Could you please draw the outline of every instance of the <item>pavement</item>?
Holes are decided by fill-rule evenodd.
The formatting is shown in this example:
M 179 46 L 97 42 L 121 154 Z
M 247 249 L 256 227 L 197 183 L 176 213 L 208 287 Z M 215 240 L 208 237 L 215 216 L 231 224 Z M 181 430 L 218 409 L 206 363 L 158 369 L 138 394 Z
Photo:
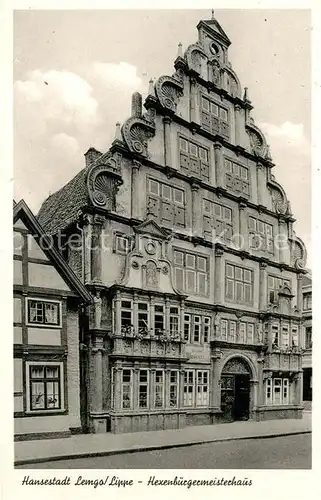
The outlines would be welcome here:
M 36 440 L 15 442 L 15 465 L 23 465 L 51 461 L 104 456 L 172 448 L 208 443 L 248 439 L 258 439 L 300 434 L 312 433 L 312 416 L 310 412 L 304 412 L 302 419 L 292 419 L 272 420 L 259 422 L 249 421 L 201 426 L 191 426 L 180 429 L 116 434 L 89 434 L 77 435 L 61 439 L 54 439 Z

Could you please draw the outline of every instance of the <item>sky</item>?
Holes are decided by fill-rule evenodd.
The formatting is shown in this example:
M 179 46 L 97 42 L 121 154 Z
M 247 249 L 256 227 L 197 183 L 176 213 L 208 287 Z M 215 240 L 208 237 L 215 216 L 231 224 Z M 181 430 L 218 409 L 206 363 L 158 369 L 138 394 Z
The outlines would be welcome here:
M 137 90 L 146 96 L 149 79 L 172 73 L 179 41 L 183 44 L 183 50 L 198 39 L 196 27 L 200 19 L 210 19 L 211 10 L 61 11 L 24 10 L 14 12 L 14 196 L 17 201 L 23 197 L 35 213 L 45 198 L 71 179 L 84 165 L 84 154 L 91 145 L 103 152 L 108 149 L 113 138 L 117 121 L 123 122 L 130 114 L 131 94 Z M 311 161 L 310 156 L 311 122 L 310 12 L 306 10 L 215 10 L 215 15 L 232 42 L 229 52 L 229 59 L 241 82 L 243 88 L 247 85 L 253 106 L 252 116 L 266 135 L 275 165 L 272 172 L 286 190 L 296 220 L 295 231 L 304 241 L 309 252 L 311 245 Z

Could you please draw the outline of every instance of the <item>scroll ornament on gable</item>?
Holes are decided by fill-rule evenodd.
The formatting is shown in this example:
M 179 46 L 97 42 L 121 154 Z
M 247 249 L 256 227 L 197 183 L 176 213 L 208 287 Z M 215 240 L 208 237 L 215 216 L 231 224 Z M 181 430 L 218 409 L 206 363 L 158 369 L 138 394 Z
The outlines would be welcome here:
M 162 107 L 172 112 L 176 111 L 178 99 L 183 95 L 183 82 L 179 78 L 175 77 L 166 76 L 162 76 L 156 80 L 155 87 L 155 92 L 158 99 Z
M 116 194 L 120 186 L 123 182 L 121 175 L 120 165 L 121 161 L 121 155 L 118 153 L 112 154 L 108 152 L 108 153 L 102 155 L 88 168 L 87 179 L 86 180 L 89 198 L 92 204 L 108 210 L 115 210 Z
M 293 239 L 292 237 L 291 242 L 292 242 L 291 255 L 291 263 L 296 269 L 304 271 L 306 269 L 307 255 L 306 249 L 304 244 L 302 240 L 296 236 L 294 231 Z
M 268 183 L 272 198 L 273 207 L 276 213 L 282 215 L 291 215 L 291 209 L 289 201 L 287 199 L 286 194 L 284 190 L 280 184 L 276 182 L 274 177 L 272 174 Z
M 184 57 L 186 61 L 189 68 L 190 69 L 200 74 L 201 72 L 202 59 L 207 60 L 208 58 L 206 53 L 202 47 L 198 44 L 194 44 L 189 46 L 185 52 L 185 53 Z

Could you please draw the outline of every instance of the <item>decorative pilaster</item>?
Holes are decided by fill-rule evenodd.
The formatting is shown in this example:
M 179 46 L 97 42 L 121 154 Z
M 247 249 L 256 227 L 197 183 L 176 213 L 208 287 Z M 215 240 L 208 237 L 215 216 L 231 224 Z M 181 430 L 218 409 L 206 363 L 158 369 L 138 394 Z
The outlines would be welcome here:
M 265 389 L 264 384 L 263 373 L 264 357 L 260 356 L 257 361 L 258 371 L 258 379 L 259 385 L 258 384 L 257 406 L 261 406 L 265 404 Z
M 92 235 L 92 216 L 88 214 L 82 214 L 80 222 L 80 226 L 82 227 L 82 238 L 83 254 L 82 258 L 83 262 L 83 279 L 85 284 L 90 284 L 91 280 L 91 257 Z
M 278 236 L 276 247 L 279 248 L 279 263 L 287 263 L 288 249 L 288 241 L 287 222 L 281 216 L 279 219 L 279 238 Z
M 297 277 L 297 307 L 299 311 L 302 311 L 303 307 L 303 301 L 302 288 L 302 284 L 303 274 L 298 274 Z
M 247 205 L 245 202 L 241 201 L 239 204 L 239 235 L 240 235 L 242 239 L 240 240 L 242 241 L 241 250 L 248 251 L 248 228 L 246 211 Z
M 220 373 L 221 369 L 220 364 L 220 360 L 222 356 L 221 351 L 217 350 L 212 357 L 212 374 L 213 372 L 212 384 L 211 400 L 212 400 L 211 406 L 214 408 L 220 409 L 221 403 L 221 396 Z
M 257 171 L 256 169 L 257 175 L 257 201 L 258 205 L 260 205 L 264 206 L 264 195 L 266 187 L 266 175 L 265 168 L 261 163 L 257 163 Z
M 259 267 L 259 310 L 262 311 L 266 309 L 267 305 L 267 274 L 266 270 L 267 266 L 268 265 L 264 262 L 260 262 Z
M 237 104 L 236 106 L 235 104 L 235 143 L 237 146 L 241 146 L 241 139 L 242 123 L 241 106 Z
M 224 283 L 225 281 L 223 275 L 223 256 L 224 252 L 222 248 L 216 246 L 215 251 L 215 266 L 214 270 L 215 274 L 214 289 L 214 294 L 215 304 L 219 304 L 223 303 L 223 297 Z
M 170 167 L 172 166 L 171 155 L 171 132 L 170 127 L 172 120 L 169 116 L 165 116 L 163 119 L 164 127 L 164 140 L 165 160 L 165 165 L 166 167 Z
M 199 186 L 197 183 L 193 183 L 191 187 L 192 191 L 192 232 L 194 236 L 200 236 L 201 234 L 202 229 L 201 216 L 201 206 L 200 193 Z
M 98 334 L 96 331 L 94 335 L 94 341 L 91 349 L 93 373 L 92 374 L 92 378 L 90 386 L 91 388 L 91 412 L 97 415 L 98 414 L 103 412 L 103 353 L 105 352 L 104 345 L 104 335 Z M 105 432 L 105 422 L 98 419 L 93 420 L 94 431 L 99 433 L 100 432 Z
M 100 284 L 102 283 L 101 274 L 101 241 L 102 227 L 105 220 L 103 216 L 95 215 L 93 218 L 92 241 L 91 255 L 91 259 L 92 281 L 95 283 Z
M 141 192 L 140 194 L 139 183 L 139 170 L 141 166 L 141 163 L 135 160 L 133 160 L 132 165 L 132 171 L 131 194 L 131 217 L 136 219 L 139 218 L 139 203 Z
M 170 325 L 170 317 L 169 319 L 170 313 L 170 302 L 168 298 L 166 296 L 165 301 L 165 314 L 164 323 L 165 331 L 169 331 Z
M 215 142 L 214 145 L 215 166 L 216 186 L 223 187 L 224 187 L 224 168 L 223 161 L 222 148 L 222 144 Z
M 117 410 L 121 409 L 121 402 L 120 397 L 121 393 L 122 373 L 122 369 L 119 367 L 115 367 L 114 370 L 114 379 L 115 377 L 114 384 L 114 406 L 115 410 Z
M 197 112 L 196 99 L 196 79 L 191 77 L 190 82 L 190 121 L 196 123 L 198 123 L 196 112 Z
M 184 323 L 185 307 L 185 303 L 184 299 L 182 299 L 180 305 L 180 331 L 181 339 L 184 339 Z
M 134 331 L 137 332 L 138 332 L 139 329 L 138 324 L 138 297 L 137 293 L 134 293 L 133 300 L 133 319 Z
M 121 333 L 121 298 L 119 290 L 116 294 L 116 296 L 113 302 L 115 310 L 115 319 L 114 332 L 117 336 L 118 335 Z

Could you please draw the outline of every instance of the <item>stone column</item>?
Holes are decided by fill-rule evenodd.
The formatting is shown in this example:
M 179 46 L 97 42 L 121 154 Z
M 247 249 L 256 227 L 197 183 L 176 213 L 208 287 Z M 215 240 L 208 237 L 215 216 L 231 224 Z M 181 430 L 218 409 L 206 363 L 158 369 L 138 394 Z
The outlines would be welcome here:
M 100 215 L 95 215 L 93 219 L 92 242 L 91 262 L 92 276 L 92 281 L 95 283 L 102 284 L 102 277 L 101 270 L 102 272 L 101 257 L 101 239 L 102 227 L 105 220 L 104 217 L 98 216 Z
M 287 263 L 288 249 L 289 241 L 288 243 L 287 225 L 286 221 L 282 218 L 279 218 L 279 241 L 277 246 L 279 247 L 279 262 L 282 263 Z
M 138 298 L 137 293 L 134 293 L 133 300 L 133 319 L 134 331 L 137 332 L 138 332 Z
M 298 307 L 299 311 L 302 311 L 303 307 L 303 303 L 302 288 L 302 284 L 303 274 L 297 274 L 297 309 Z
M 243 202 L 239 202 L 239 232 L 242 238 L 241 239 L 242 243 L 241 250 L 248 251 L 249 244 L 248 239 L 248 230 L 247 217 L 246 212 L 247 204 Z
M 182 299 L 180 305 L 180 333 L 181 339 L 184 339 L 184 323 L 185 307 L 185 303 L 184 299 Z
M 241 137 L 241 133 L 243 128 L 242 125 L 242 121 L 241 106 L 237 104 L 235 106 L 235 144 L 241 146 L 242 144 Z
M 190 81 L 190 121 L 196 123 L 198 123 L 196 113 L 196 80 L 195 78 L 191 78 Z
M 92 383 L 92 392 L 91 405 L 92 413 L 96 414 L 96 415 L 103 412 L 103 354 L 105 350 L 103 346 L 104 344 L 104 336 L 96 333 L 94 345 L 91 350 L 93 358 L 93 371 L 94 371 Z M 106 432 L 106 422 L 104 418 L 102 420 L 94 418 L 93 421 L 94 432 L 99 433 Z
M 217 247 L 215 250 L 215 264 L 214 273 L 215 277 L 214 282 L 214 296 L 215 304 L 221 304 L 223 301 L 223 296 L 224 286 L 225 280 L 223 274 L 223 256 L 224 252 L 222 248 Z
M 225 183 L 224 182 L 224 167 L 223 163 L 222 146 L 219 142 L 215 142 L 214 145 L 215 164 L 215 168 L 216 186 L 220 187 L 224 187 Z
M 221 391 L 220 378 L 221 368 L 220 364 L 221 354 L 218 350 L 212 357 L 212 364 L 213 368 L 212 377 L 212 392 L 211 397 L 212 395 L 212 401 L 211 405 L 213 408 L 220 409 L 221 403 Z
M 170 302 L 168 298 L 166 296 L 165 301 L 165 305 L 164 322 L 164 328 L 166 332 L 168 332 L 170 328 L 170 317 L 169 319 L 170 313 Z
M 265 168 L 261 163 L 257 163 L 257 167 L 256 171 L 257 175 L 257 201 L 258 205 L 262 205 L 263 206 L 265 205 L 264 200 L 264 195 L 266 187 L 266 175 Z
M 141 163 L 135 160 L 133 160 L 132 165 L 132 171 L 131 194 L 131 217 L 135 219 L 139 218 L 139 207 L 140 203 L 139 202 L 141 195 L 139 187 L 139 170 L 141 166 Z
M 165 165 L 166 167 L 170 167 L 172 166 L 171 153 L 171 131 L 170 127 L 172 119 L 168 116 L 164 116 L 163 120 L 164 126 L 164 140 L 165 160 Z
M 201 207 L 202 201 L 201 201 L 199 185 L 195 183 L 193 183 L 191 187 L 192 191 L 192 234 L 195 236 L 200 236 L 202 233 L 202 223 L 201 219 L 202 211 L 202 205 Z
M 92 231 L 92 216 L 84 213 L 82 221 L 82 228 L 83 250 L 83 277 L 85 285 L 91 283 L 91 253 Z
M 117 410 L 121 409 L 121 399 L 120 401 L 121 393 L 122 374 L 122 370 L 119 366 L 115 367 L 115 371 L 114 390 L 113 395 L 114 393 L 114 406 L 115 410 Z
M 259 310 L 262 311 L 266 309 L 267 305 L 267 271 L 266 273 L 267 264 L 264 262 L 260 262 L 259 267 Z
M 298 403 L 296 404 L 302 405 L 303 403 L 303 370 L 302 370 L 298 373 L 297 388 L 297 399 Z
M 121 296 L 119 291 L 117 291 L 116 296 L 114 300 L 115 315 L 114 318 L 115 318 L 114 331 L 113 333 L 116 333 L 118 336 L 121 332 Z

